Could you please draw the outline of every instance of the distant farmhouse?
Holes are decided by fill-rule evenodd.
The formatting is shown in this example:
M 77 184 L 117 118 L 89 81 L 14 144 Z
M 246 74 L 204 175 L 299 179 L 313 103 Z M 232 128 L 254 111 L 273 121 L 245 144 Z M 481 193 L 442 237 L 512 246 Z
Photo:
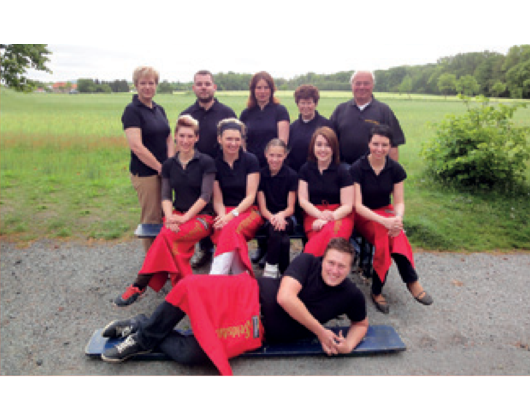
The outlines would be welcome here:
M 55 93 L 77 93 L 77 83 L 67 82 L 57 82 L 52 85 L 52 91 Z

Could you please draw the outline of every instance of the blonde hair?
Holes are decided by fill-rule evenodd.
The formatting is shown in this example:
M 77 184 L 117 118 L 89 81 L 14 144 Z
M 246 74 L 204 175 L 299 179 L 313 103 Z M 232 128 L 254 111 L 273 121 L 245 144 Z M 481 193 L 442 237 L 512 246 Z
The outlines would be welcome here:
M 151 76 L 155 78 L 155 82 L 158 86 L 159 78 L 159 72 L 152 67 L 148 66 L 139 66 L 134 70 L 133 75 L 133 82 L 135 86 L 136 86 L 141 77 L 147 77 Z
M 199 135 L 199 122 L 195 119 L 189 115 L 183 115 L 178 118 L 175 129 L 175 133 L 177 133 L 179 128 L 184 127 L 188 127 L 193 129 L 195 135 Z

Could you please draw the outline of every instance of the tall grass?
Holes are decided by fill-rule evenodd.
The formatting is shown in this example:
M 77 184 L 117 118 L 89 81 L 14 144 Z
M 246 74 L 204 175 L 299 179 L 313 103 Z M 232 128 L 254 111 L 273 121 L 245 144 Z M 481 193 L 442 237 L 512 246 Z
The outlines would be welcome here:
M 121 116 L 124 108 L 131 100 L 131 94 L 85 95 L 19 94 L 2 88 L 0 108 L 0 199 L 1 219 L 0 234 L 2 238 L 25 242 L 42 238 L 108 239 L 126 239 L 131 237 L 139 218 L 137 198 L 129 179 L 129 151 L 122 131 Z M 530 195 L 508 196 L 498 192 L 468 193 L 445 189 L 430 183 L 424 176 L 424 164 L 419 155 L 422 142 L 435 134 L 432 125 L 448 114 L 465 113 L 465 107 L 456 99 L 412 95 L 376 94 L 378 98 L 389 104 L 398 116 L 407 137 L 407 145 L 400 148 L 400 161 L 407 169 L 406 194 L 407 210 L 405 224 L 413 246 L 429 249 L 469 251 L 530 249 L 530 226 L 526 219 L 530 209 Z M 164 107 L 173 128 L 178 114 L 195 101 L 194 94 L 157 95 L 155 100 Z M 317 111 L 328 118 L 338 103 L 351 99 L 351 92 L 322 92 Z M 217 95 L 220 101 L 230 106 L 239 115 L 246 105 L 247 92 L 224 92 Z M 278 92 L 277 96 L 288 109 L 292 121 L 299 115 L 291 92 Z M 530 125 L 530 108 L 517 111 L 516 119 L 519 124 Z

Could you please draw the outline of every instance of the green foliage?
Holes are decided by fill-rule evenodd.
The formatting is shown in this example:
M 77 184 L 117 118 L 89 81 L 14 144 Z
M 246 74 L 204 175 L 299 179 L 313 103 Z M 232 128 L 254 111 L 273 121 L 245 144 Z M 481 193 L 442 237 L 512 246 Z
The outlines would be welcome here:
M 421 155 L 426 159 L 429 171 L 442 181 L 456 186 L 490 188 L 494 186 L 511 189 L 525 180 L 526 162 L 530 157 L 529 145 L 526 138 L 530 131 L 530 127 L 516 127 L 511 119 L 518 107 L 526 107 L 526 104 L 507 105 L 501 104 L 496 107 L 489 105 L 489 100 L 482 96 L 476 99 L 482 106 L 471 106 L 469 97 L 459 95 L 469 110 L 462 116 L 449 115 L 436 126 L 436 137 L 423 144 Z
M 438 79 L 437 85 L 440 92 L 446 96 L 449 94 L 454 93 L 456 90 L 456 82 L 457 84 L 456 76 L 453 74 L 447 73 L 443 73 Z
M 47 44 L 0 44 L 0 71 L 2 83 L 18 91 L 27 92 L 33 91 L 36 85 L 35 81 L 29 79 L 24 75 L 27 69 L 31 68 L 52 73 L 45 65 L 50 59 L 46 56 L 52 53 L 47 48 Z

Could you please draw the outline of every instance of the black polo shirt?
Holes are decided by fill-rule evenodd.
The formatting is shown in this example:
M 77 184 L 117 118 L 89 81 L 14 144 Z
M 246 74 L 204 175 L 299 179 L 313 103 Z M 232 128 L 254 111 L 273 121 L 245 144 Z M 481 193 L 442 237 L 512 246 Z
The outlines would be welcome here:
M 323 324 L 344 314 L 353 322 L 363 321 L 366 317 L 366 306 L 364 296 L 354 283 L 347 278 L 337 286 L 329 286 L 322 280 L 322 258 L 318 258 L 310 254 L 302 253 L 293 260 L 283 275 L 295 278 L 303 286 L 298 296 L 314 318 Z M 281 279 L 263 278 L 258 279 L 262 320 L 265 331 L 265 337 L 267 341 L 290 341 L 313 335 L 309 330 L 291 317 L 277 302 L 277 296 Z
M 326 170 L 325 169 L 321 175 L 316 162 L 308 161 L 301 168 L 299 174 L 299 179 L 308 183 L 309 200 L 313 205 L 330 204 L 340 204 L 340 189 L 354 184 L 346 165 L 342 164 L 338 165 L 332 162 Z
M 142 143 L 155 157 L 160 163 L 164 163 L 168 157 L 167 154 L 167 139 L 170 133 L 170 126 L 164 109 L 153 101 L 153 107 L 149 108 L 140 101 L 137 94 L 135 94 L 131 103 L 126 106 L 122 116 L 123 130 L 134 127 L 141 129 Z M 146 165 L 131 151 L 130 172 L 135 175 L 142 177 L 157 175 L 157 171 Z
M 386 158 L 386 162 L 384 167 L 380 174 L 376 175 L 367 158 L 368 154 L 366 154 L 350 167 L 350 172 L 354 183 L 360 184 L 361 189 L 363 205 L 373 210 L 388 206 L 391 202 L 391 195 L 395 184 L 404 181 L 407 177 L 404 169 L 399 163 L 388 157 Z
M 303 164 L 307 161 L 310 142 L 313 134 L 316 129 L 320 127 L 325 126 L 332 128 L 331 122 L 326 118 L 322 116 L 315 110 L 315 117 L 308 122 L 304 122 L 301 116 L 290 125 L 289 144 L 290 152 L 288 156 L 287 162 L 289 166 L 298 172 Z
M 296 172 L 292 169 L 284 164 L 276 176 L 272 176 L 268 166 L 261 169 L 260 174 L 260 182 L 258 190 L 263 192 L 265 196 L 267 209 L 273 214 L 275 214 L 286 209 L 288 204 L 288 194 L 293 191 L 296 192 L 298 187 L 298 177 Z
M 216 157 L 219 149 L 219 144 L 217 138 L 217 126 L 220 121 L 227 118 L 236 118 L 235 112 L 229 107 L 221 103 L 216 99 L 214 99 L 214 104 L 207 110 L 200 106 L 199 100 L 197 102 L 182 112 L 180 115 L 190 115 L 199 122 L 199 139 L 196 145 L 197 150 L 207 154 L 214 158 Z
M 247 150 L 257 156 L 261 167 L 264 167 L 267 163 L 264 154 L 265 147 L 270 140 L 278 137 L 278 129 L 277 124 L 281 121 L 285 121 L 290 122 L 289 113 L 283 105 L 270 102 L 262 110 L 258 105 L 250 109 L 247 108 L 242 111 L 240 119 L 247 127 L 247 137 L 246 142 L 247 146 Z
M 393 142 L 394 146 L 405 144 L 405 137 L 398 121 L 395 115 L 389 106 L 373 98 L 371 102 L 362 112 L 355 103 L 353 99 L 337 106 L 330 118 L 334 129 L 338 137 L 341 154 L 341 161 L 351 165 L 358 159 L 368 151 L 368 143 L 370 138 L 371 130 L 375 125 L 384 124 L 388 125 L 391 129 L 393 134 Z
M 223 195 L 223 203 L 225 207 L 236 207 L 247 196 L 247 175 L 253 173 L 259 173 L 260 170 L 257 158 L 253 154 L 245 152 L 240 148 L 239 157 L 234 163 L 232 168 L 225 162 L 221 153 L 216 157 L 215 162 L 217 170 L 216 179 L 218 182 Z
M 178 153 L 163 164 L 162 171 L 162 177 L 169 179 L 171 187 L 174 193 L 173 207 L 180 212 L 187 212 L 200 197 L 202 190 L 202 183 L 204 174 L 213 173 L 217 172 L 216 166 L 214 160 L 209 156 L 198 151 L 195 151 L 194 156 L 189 162 L 184 170 L 178 158 Z M 200 214 L 213 214 L 213 206 L 211 200 L 200 212 Z

